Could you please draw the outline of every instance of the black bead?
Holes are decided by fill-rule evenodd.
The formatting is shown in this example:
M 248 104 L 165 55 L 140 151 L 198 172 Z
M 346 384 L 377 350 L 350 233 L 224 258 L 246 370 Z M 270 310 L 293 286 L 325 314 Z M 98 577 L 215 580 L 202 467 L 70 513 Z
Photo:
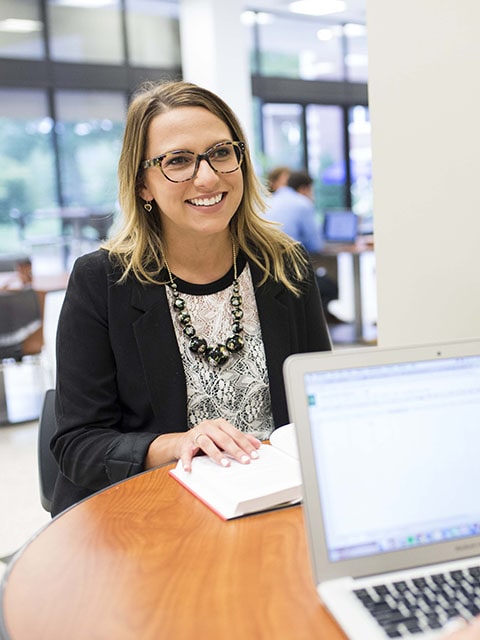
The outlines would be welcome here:
M 211 347 L 207 349 L 206 356 L 208 361 L 211 365 L 220 367 L 228 360 L 229 354 L 227 348 L 222 344 L 217 344 L 217 347 Z
M 244 341 L 242 337 L 238 335 L 233 335 L 235 336 L 231 336 L 226 342 L 226 345 L 227 349 L 231 352 L 236 352 L 240 351 L 243 347 L 244 345 Z
M 241 303 L 242 303 L 242 299 L 240 295 L 234 295 L 230 297 L 230 302 L 233 308 L 234 307 L 240 307 Z
M 234 322 L 232 326 L 232 331 L 236 334 L 237 334 L 243 331 L 243 326 L 241 323 L 237 321 L 238 322 Z
M 185 307 L 185 302 L 181 297 L 180 299 L 179 297 L 174 300 L 173 304 L 176 310 L 183 310 Z
M 188 337 L 192 337 L 195 335 L 196 331 L 193 325 L 189 324 L 184 327 L 184 334 Z
M 242 319 L 244 314 L 243 315 L 243 310 L 240 308 L 233 308 L 232 310 L 232 314 L 235 319 L 238 320 Z
M 181 324 L 186 325 L 190 323 L 191 318 L 188 312 L 187 311 L 183 311 L 183 312 L 178 313 L 178 317 Z
M 192 352 L 197 353 L 201 355 L 205 353 L 207 349 L 207 344 L 206 340 L 195 335 L 190 341 L 189 347 Z

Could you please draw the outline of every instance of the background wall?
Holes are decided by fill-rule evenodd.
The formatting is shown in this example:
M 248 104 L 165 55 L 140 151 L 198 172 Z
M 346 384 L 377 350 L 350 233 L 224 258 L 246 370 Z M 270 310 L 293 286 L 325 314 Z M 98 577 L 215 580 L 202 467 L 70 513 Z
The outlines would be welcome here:
M 218 94 L 233 109 L 243 128 L 249 144 L 253 144 L 253 135 L 251 117 L 251 103 L 252 97 L 246 37 L 245 30 L 240 19 L 244 4 L 242 0 L 179 0 L 183 79 L 200 85 Z
M 383 346 L 480 336 L 480 247 L 480 75 L 478 71 L 480 4 L 477 0 L 421 0 L 405 0 L 401 3 L 367 0 L 367 16 L 369 63 L 369 99 L 372 130 L 373 178 L 378 315 L 378 342 Z

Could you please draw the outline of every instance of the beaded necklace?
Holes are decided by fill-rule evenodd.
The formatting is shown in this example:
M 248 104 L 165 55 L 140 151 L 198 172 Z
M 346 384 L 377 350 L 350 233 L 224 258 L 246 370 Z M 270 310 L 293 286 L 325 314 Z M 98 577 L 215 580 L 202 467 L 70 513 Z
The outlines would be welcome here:
M 182 326 L 184 334 L 189 341 L 189 350 L 206 359 L 208 363 L 214 367 L 221 367 L 226 363 L 232 353 L 242 350 L 244 343 L 242 336 L 243 328 L 241 321 L 243 317 L 242 303 L 237 276 L 237 269 L 235 243 L 232 241 L 234 276 L 232 286 L 232 294 L 230 298 L 231 312 L 233 317 L 232 330 L 232 335 L 226 339 L 225 343 L 218 343 L 214 346 L 208 346 L 207 340 L 196 335 L 196 330 L 193 325 L 184 299 L 180 297 L 175 281 L 166 259 L 163 258 L 169 277 L 169 283 L 173 296 L 173 307 Z

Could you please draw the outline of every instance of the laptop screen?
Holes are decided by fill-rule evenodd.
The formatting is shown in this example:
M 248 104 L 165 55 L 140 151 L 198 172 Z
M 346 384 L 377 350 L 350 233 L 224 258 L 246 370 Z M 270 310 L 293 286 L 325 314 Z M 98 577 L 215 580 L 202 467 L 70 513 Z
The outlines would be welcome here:
M 347 210 L 340 210 L 336 211 L 330 211 L 325 213 L 323 229 L 325 241 L 335 243 L 354 243 L 357 237 L 358 223 L 358 217 L 353 211 Z
M 305 373 L 304 380 L 317 476 L 320 490 L 328 556 L 332 562 L 372 555 L 480 534 L 480 356 L 459 357 Z

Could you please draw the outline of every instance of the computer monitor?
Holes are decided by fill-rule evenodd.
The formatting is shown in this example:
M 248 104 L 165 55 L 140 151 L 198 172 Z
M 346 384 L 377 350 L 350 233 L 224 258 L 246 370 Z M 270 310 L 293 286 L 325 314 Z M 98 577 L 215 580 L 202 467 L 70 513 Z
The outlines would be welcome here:
M 341 243 L 354 243 L 357 237 L 358 229 L 358 217 L 352 210 L 338 210 L 334 211 L 329 211 L 325 212 L 324 221 L 324 239 L 326 242 Z

